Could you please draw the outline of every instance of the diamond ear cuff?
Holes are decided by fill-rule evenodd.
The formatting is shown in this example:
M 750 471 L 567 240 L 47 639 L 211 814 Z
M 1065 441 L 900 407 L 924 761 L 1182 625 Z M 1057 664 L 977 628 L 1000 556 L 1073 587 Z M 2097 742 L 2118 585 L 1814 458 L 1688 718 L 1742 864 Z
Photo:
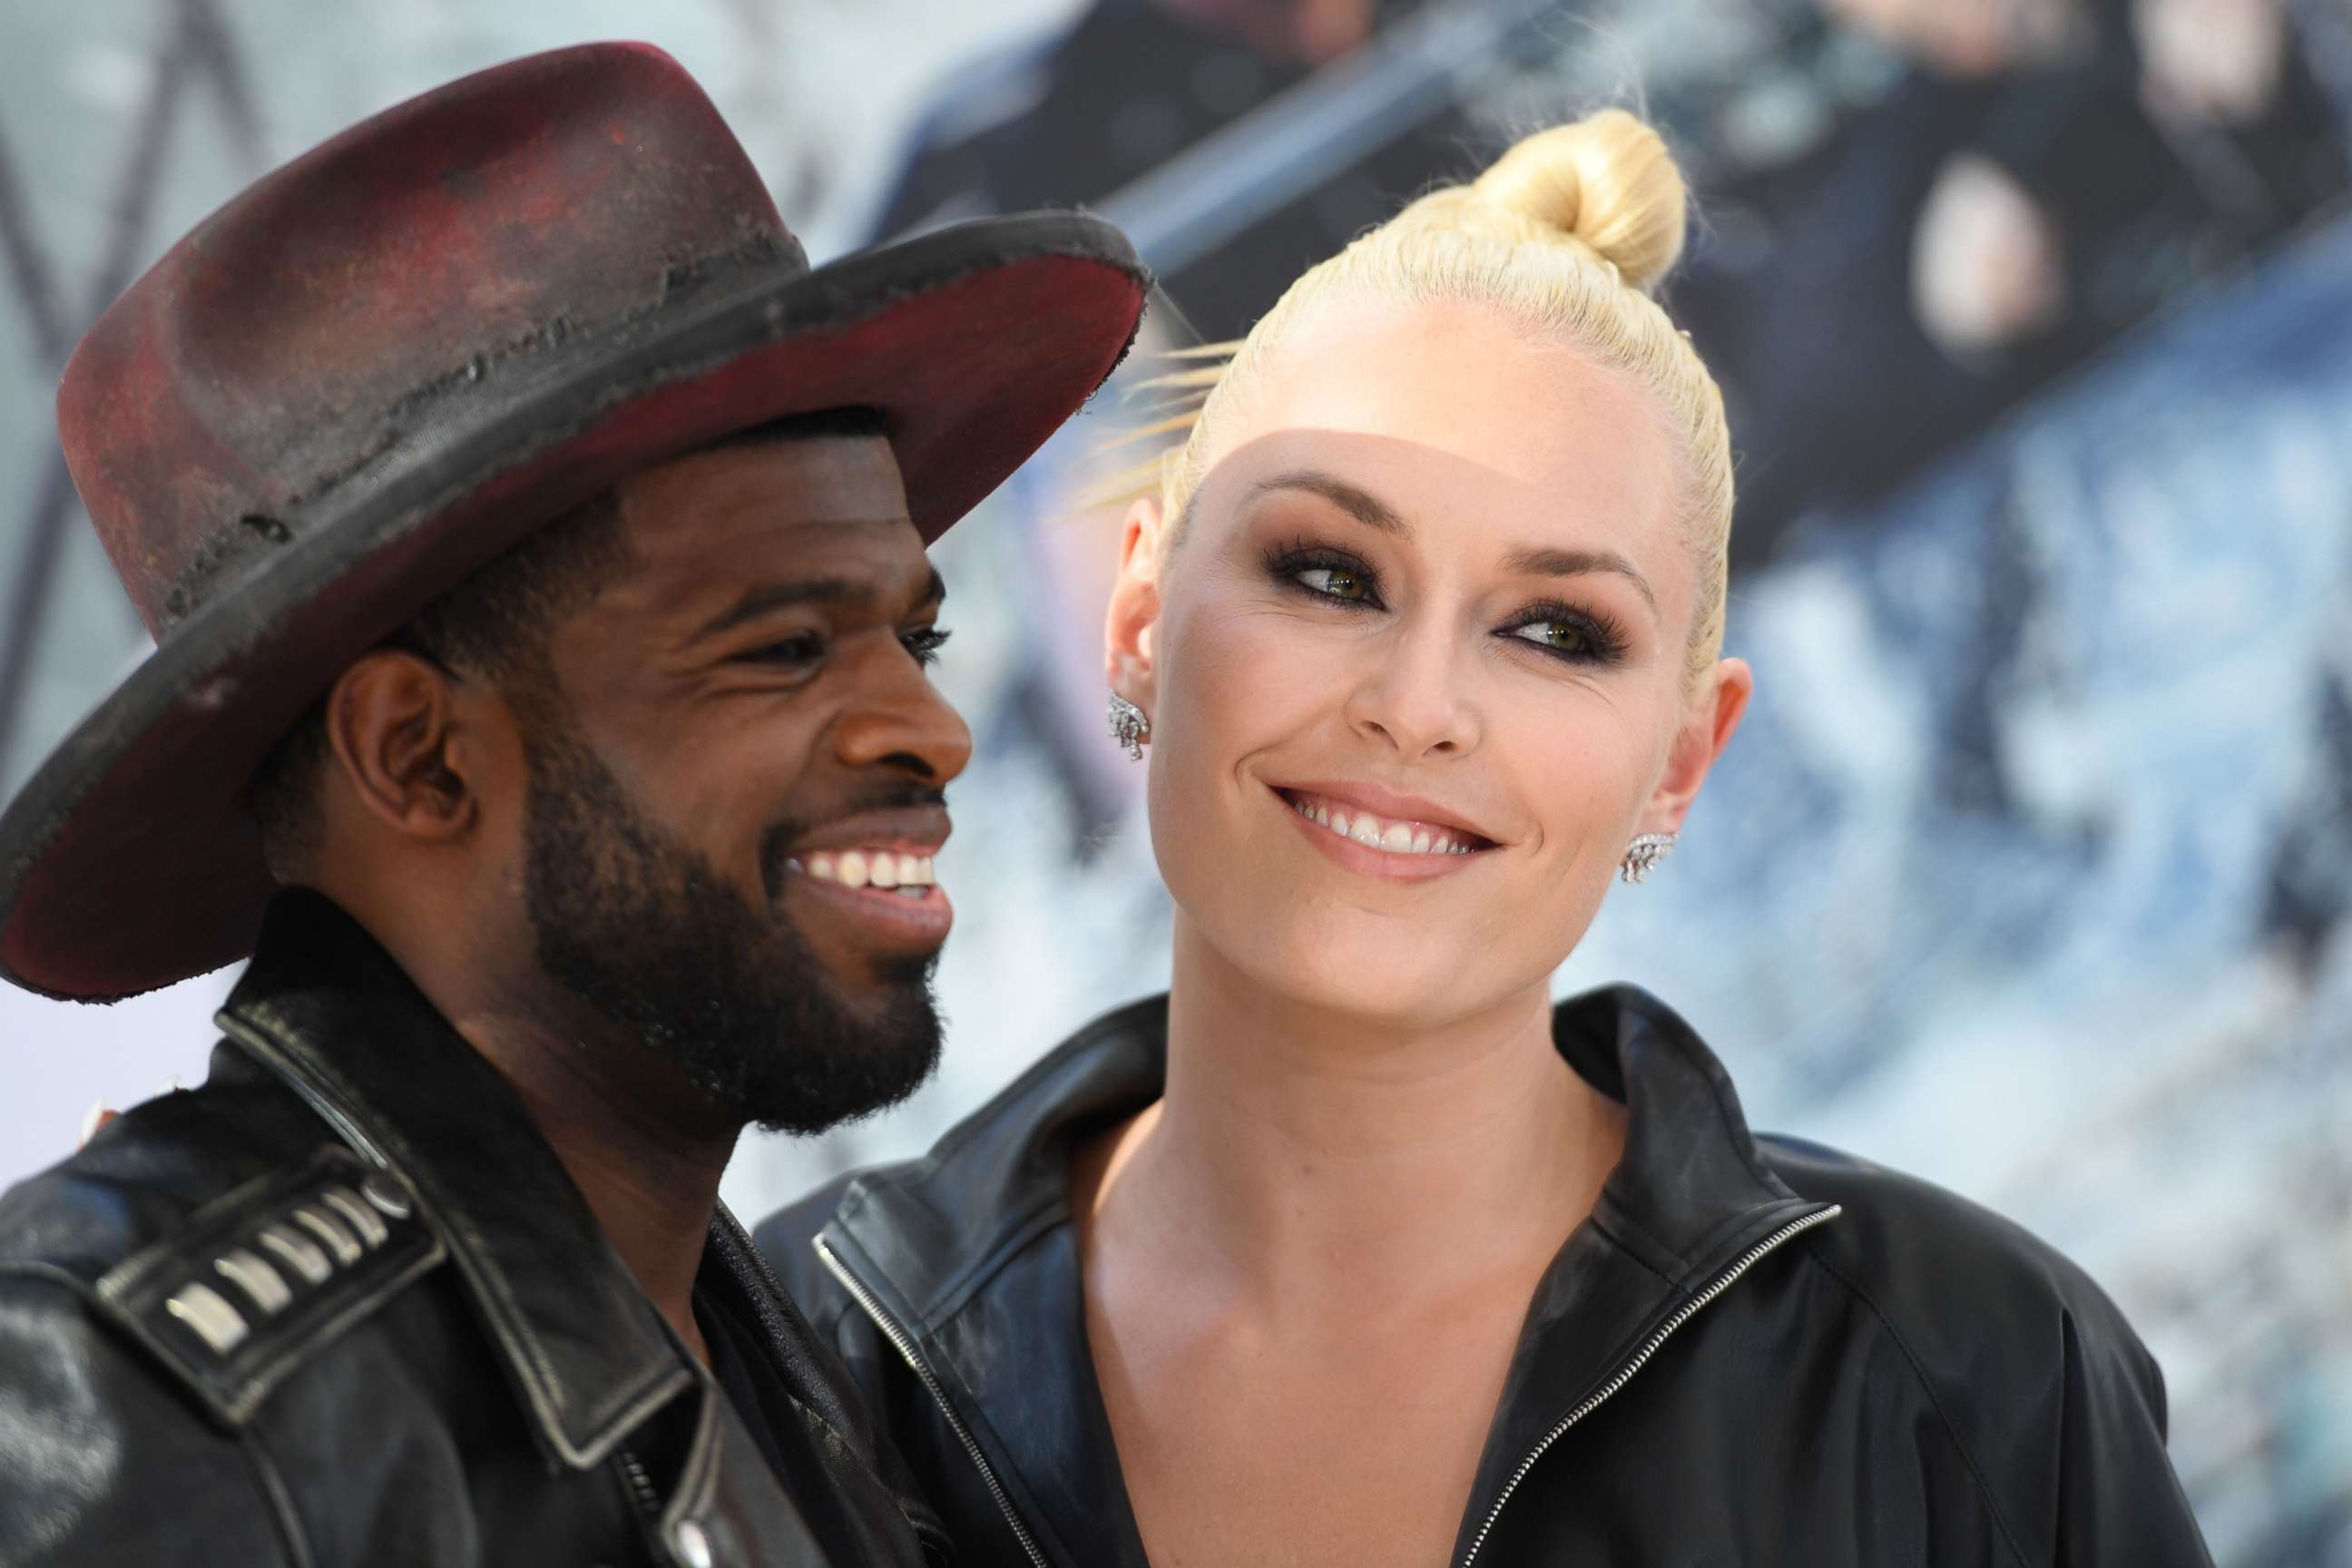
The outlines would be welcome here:
M 1111 738 L 1126 750 L 1131 760 L 1140 761 L 1142 755 L 1142 743 L 1150 738 L 1150 725 L 1149 719 L 1140 709 L 1113 691 L 1108 697 L 1108 728 Z
M 1671 853 L 1677 840 L 1675 833 L 1641 834 L 1633 838 L 1621 860 L 1620 876 L 1628 884 L 1640 884 L 1652 870 Z

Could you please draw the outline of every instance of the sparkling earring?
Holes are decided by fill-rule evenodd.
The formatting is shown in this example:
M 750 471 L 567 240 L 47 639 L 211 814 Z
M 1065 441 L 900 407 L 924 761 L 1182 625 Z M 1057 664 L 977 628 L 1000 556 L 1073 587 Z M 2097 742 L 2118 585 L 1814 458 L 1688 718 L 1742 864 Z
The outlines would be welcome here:
M 1677 841 L 1677 834 L 1668 833 L 1643 833 L 1634 837 L 1621 860 L 1620 871 L 1622 879 L 1628 884 L 1641 884 L 1651 870 L 1670 854 Z
M 1109 735 L 1129 752 L 1130 759 L 1139 761 L 1142 756 L 1142 743 L 1150 738 L 1150 725 L 1149 719 L 1140 709 L 1114 691 L 1108 695 L 1108 713 Z

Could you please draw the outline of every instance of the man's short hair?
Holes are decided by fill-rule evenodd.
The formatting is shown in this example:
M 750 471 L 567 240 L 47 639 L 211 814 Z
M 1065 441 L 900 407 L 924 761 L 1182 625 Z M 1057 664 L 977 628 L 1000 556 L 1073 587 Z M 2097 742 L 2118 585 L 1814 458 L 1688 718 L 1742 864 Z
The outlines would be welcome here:
M 509 692 L 535 690 L 550 678 L 545 660 L 550 633 L 635 565 L 615 493 L 608 489 L 540 528 L 429 603 L 383 645 L 412 651 L 445 668 L 487 679 Z M 320 794 L 329 757 L 324 695 L 280 737 L 247 787 L 247 806 L 259 831 L 268 867 L 280 883 L 299 879 L 308 860 L 320 847 Z M 835 436 L 886 436 L 887 425 L 877 410 L 847 407 L 794 416 L 730 435 L 703 450 Z

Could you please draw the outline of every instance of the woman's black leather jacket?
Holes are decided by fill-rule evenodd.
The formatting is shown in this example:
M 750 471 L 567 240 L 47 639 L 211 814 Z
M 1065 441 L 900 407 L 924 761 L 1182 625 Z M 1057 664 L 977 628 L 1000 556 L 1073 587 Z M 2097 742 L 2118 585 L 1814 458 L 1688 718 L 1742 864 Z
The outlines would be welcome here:
M 2165 1452 L 2165 1400 L 2159 1371 L 2108 1298 L 2068 1261 L 2014 1226 L 1934 1187 L 1815 1145 L 1749 1134 L 1725 1071 L 1686 1025 L 1647 994 L 1624 986 L 1585 994 L 1557 1009 L 1554 1037 L 1575 1070 L 1630 1108 L 1628 1147 L 1591 1218 L 1568 1238 L 1532 1300 L 1452 1553 L 1462 1568 L 1570 1563 L 1696 1565 L 2105 1564 L 2161 1568 L 2210 1562 Z M 1080 1137 L 1153 1100 L 1163 1083 L 1165 1003 L 1155 999 L 1111 1015 L 1072 1038 L 918 1161 L 851 1177 L 768 1219 L 757 1238 L 821 1333 L 839 1351 L 953 1534 L 965 1568 L 1111 1568 L 1145 1563 L 1084 1340 L 1079 1267 L 1067 1199 L 1068 1156 Z

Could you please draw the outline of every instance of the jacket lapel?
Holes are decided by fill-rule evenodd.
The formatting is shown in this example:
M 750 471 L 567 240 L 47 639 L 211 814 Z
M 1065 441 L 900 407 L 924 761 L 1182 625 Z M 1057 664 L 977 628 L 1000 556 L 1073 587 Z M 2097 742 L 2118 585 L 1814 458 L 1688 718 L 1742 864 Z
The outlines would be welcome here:
M 1582 1078 L 1628 1106 L 1627 1142 L 1591 1217 L 1569 1237 L 1532 1298 L 1483 1454 L 1454 1558 L 1459 1562 L 1528 1459 L 1559 1426 L 1611 1396 L 1640 1367 L 1647 1347 L 1748 1249 L 1792 1219 L 1822 1207 L 1801 1200 L 1765 1167 L 1721 1064 L 1683 1020 L 1646 992 L 1622 984 L 1580 994 L 1554 1010 L 1554 1042 Z
M 474 1306 L 550 1459 L 578 1469 L 597 1465 L 648 1415 L 700 1381 L 651 1303 L 638 1289 L 555 1154 L 497 1073 L 453 1029 L 362 927 L 324 897 L 298 889 L 272 903 L 253 962 L 217 1017 L 224 1033 L 297 1090 L 360 1153 L 404 1176 L 445 1238 Z
M 1070 1568 L 1146 1568 L 1087 1343 L 1081 1279 L 1068 1203 L 1069 1156 L 1088 1131 L 1150 1102 L 1164 1079 L 1164 1001 L 1153 998 L 1108 1016 L 1039 1061 L 996 1104 L 1020 1108 L 994 1120 L 984 1113 L 942 1139 L 925 1161 L 852 1184 L 822 1238 L 908 1331 L 1047 1559 Z M 1050 1467 L 1021 1462 L 1039 1453 L 1056 1456 Z

